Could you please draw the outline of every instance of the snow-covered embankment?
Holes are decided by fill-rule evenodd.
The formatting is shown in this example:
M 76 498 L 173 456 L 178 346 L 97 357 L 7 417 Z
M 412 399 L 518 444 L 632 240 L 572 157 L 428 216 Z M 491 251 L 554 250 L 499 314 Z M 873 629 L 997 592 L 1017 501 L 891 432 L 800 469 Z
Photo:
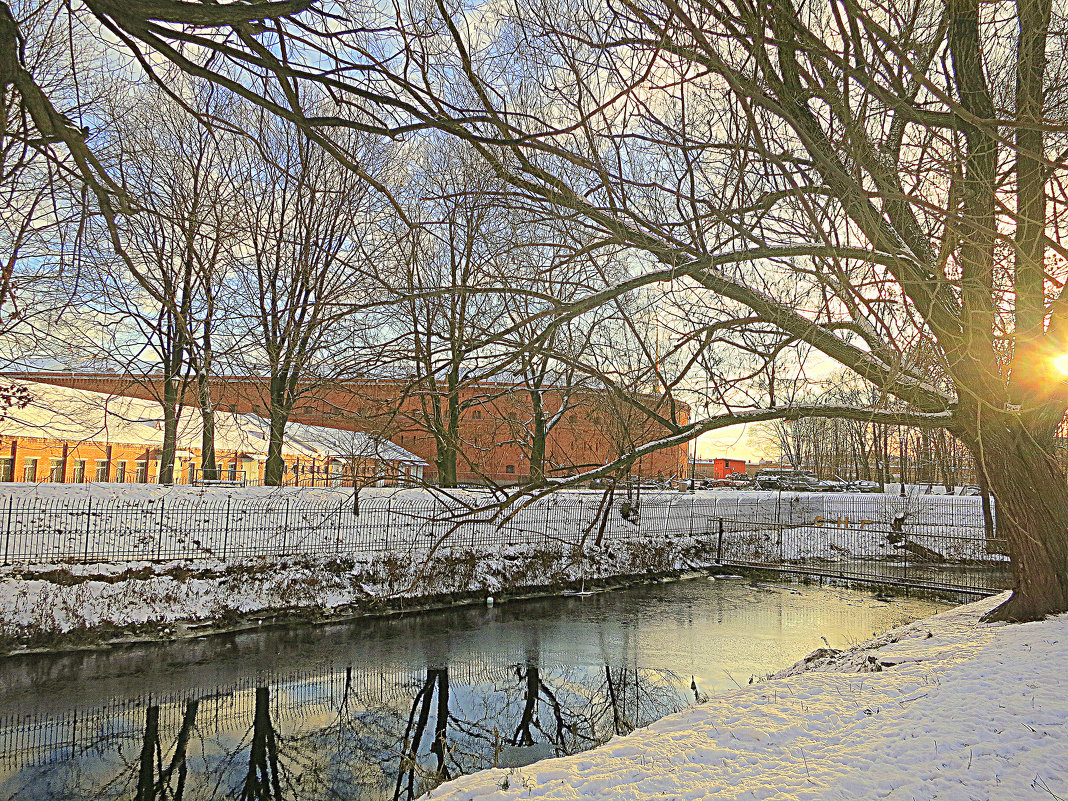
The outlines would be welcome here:
M 418 602 L 444 603 L 450 600 L 548 590 L 605 579 L 667 573 L 711 565 L 714 555 L 707 545 L 685 536 L 575 546 L 566 543 L 507 546 L 479 550 L 443 548 L 431 553 L 421 549 L 345 557 L 261 557 L 223 561 L 114 563 L 76 565 L 46 564 L 0 568 L 0 629 L 8 648 L 22 644 L 52 644 L 57 637 L 112 634 L 116 628 L 166 635 L 179 633 L 190 624 L 210 624 L 220 627 L 251 625 L 273 616 L 334 617 L 409 605 Z

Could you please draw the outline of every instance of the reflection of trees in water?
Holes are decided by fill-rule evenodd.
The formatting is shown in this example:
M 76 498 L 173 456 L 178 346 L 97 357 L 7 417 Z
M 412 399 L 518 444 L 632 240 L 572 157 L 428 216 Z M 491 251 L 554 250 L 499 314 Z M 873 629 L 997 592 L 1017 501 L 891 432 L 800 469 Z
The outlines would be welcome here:
M 403 738 L 393 798 L 398 801 L 403 798 L 408 801 L 451 777 L 446 762 L 447 738 L 447 726 L 449 718 L 449 682 L 447 669 L 428 669 L 425 681 L 413 700 Z M 429 751 L 437 763 L 432 772 L 421 768 L 418 757 L 420 744 L 424 738 L 435 694 L 437 698 L 435 717 L 434 734 Z M 416 793 L 416 775 L 421 773 L 422 783 L 431 785 Z
M 224 797 L 244 801 L 331 799 L 411 801 L 448 778 L 497 764 L 523 764 L 539 757 L 585 750 L 678 709 L 684 704 L 677 676 L 666 672 L 628 667 L 580 668 L 539 664 L 536 651 L 524 663 L 507 669 L 478 667 L 458 685 L 447 667 L 426 667 L 421 673 L 383 673 L 346 667 L 343 687 L 339 672 L 300 682 L 272 682 L 227 701 L 223 720 L 216 704 L 193 700 L 164 708 L 150 701 L 135 730 L 112 731 L 102 749 L 101 740 L 54 763 L 46 783 L 63 789 L 47 796 L 88 799 L 119 798 L 140 801 L 206 801 Z M 310 697 L 319 699 L 308 709 Z
M 135 801 L 182 801 L 188 775 L 187 750 L 194 727 L 198 708 L 198 701 L 192 700 L 187 702 L 181 725 L 175 739 L 174 748 L 166 767 L 159 729 L 160 706 L 151 704 L 146 710 L 146 716 L 138 767 Z
M 281 801 L 282 797 L 278 737 L 270 716 L 270 692 L 268 687 L 260 687 L 255 690 L 256 698 L 254 718 L 251 733 L 247 773 L 241 785 L 239 798 L 243 801 Z
M 547 755 L 565 755 L 588 749 L 680 709 L 685 703 L 678 689 L 678 677 L 670 672 L 627 667 L 614 668 L 606 665 L 603 671 L 554 666 L 544 667 L 531 660 L 527 664 L 514 666 L 510 680 L 497 682 L 491 692 L 483 695 L 481 711 L 461 719 L 455 711 L 451 717 L 461 737 L 456 735 L 449 746 L 453 753 L 467 753 L 464 772 L 510 762 L 524 762 Z

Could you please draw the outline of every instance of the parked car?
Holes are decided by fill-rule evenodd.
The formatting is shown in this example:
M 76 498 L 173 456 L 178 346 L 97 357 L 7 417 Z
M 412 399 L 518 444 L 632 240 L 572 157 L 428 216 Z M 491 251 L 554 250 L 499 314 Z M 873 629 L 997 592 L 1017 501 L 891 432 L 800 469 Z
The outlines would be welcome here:
M 735 472 L 727 475 L 722 480 L 728 483 L 728 486 L 736 488 L 748 488 L 752 486 L 753 482 L 751 477 L 744 473 L 739 473 Z
M 845 492 L 846 491 L 847 482 L 836 479 L 819 480 L 820 491 L 829 492 Z
M 760 489 L 802 492 L 814 492 L 823 491 L 819 481 L 816 477 L 802 471 L 759 471 L 754 478 L 754 482 Z
M 844 483 L 844 488 L 846 492 L 875 493 L 880 492 L 880 485 L 876 482 L 864 480 L 852 480 Z

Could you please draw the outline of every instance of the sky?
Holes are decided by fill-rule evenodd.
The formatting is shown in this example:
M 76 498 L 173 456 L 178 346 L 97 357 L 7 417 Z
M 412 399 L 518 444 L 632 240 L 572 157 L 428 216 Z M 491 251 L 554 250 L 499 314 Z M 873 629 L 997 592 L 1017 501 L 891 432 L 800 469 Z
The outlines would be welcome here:
M 748 461 L 759 461 L 766 456 L 760 448 L 749 443 L 749 425 L 742 424 L 702 434 L 697 440 L 697 456 L 702 459 L 727 457 L 744 459 Z

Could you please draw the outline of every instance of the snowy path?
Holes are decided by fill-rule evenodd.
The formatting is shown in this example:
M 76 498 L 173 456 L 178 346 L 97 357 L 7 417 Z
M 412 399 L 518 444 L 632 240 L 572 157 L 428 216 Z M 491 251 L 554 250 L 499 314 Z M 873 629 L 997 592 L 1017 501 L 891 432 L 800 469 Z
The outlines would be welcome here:
M 980 625 L 979 616 L 999 600 L 994 597 L 921 621 L 845 653 L 830 665 L 746 687 L 659 721 L 592 752 L 540 762 L 521 769 L 492 769 L 444 784 L 428 796 L 435 801 L 507 799 L 797 799 L 1068 799 L 1068 685 L 1063 674 L 1068 655 L 1068 614 L 1039 623 L 1010 626 Z M 886 667 L 880 672 L 839 672 L 858 664 L 872 664 L 869 656 Z

